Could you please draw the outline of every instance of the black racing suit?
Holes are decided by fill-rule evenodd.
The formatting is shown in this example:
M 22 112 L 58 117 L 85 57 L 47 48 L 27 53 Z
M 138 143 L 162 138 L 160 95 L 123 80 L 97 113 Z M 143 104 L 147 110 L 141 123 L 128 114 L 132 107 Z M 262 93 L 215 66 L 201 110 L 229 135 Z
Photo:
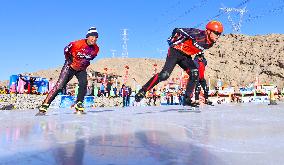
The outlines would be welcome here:
M 78 80 L 79 84 L 79 88 L 77 98 L 77 102 L 79 101 L 83 102 L 84 101 L 84 97 L 86 93 L 87 89 L 87 74 L 86 70 L 78 71 L 74 70 L 66 61 L 62 69 L 57 82 L 53 88 L 49 93 L 44 102 L 45 103 L 50 104 L 55 98 L 60 91 L 65 88 L 67 84 L 74 76 L 75 75 Z
M 168 79 L 174 68 L 176 64 L 177 64 L 188 73 L 190 77 L 187 84 L 186 89 L 185 97 L 191 98 L 193 91 L 198 80 L 198 69 L 191 57 L 193 55 L 197 55 L 202 54 L 205 49 L 212 47 L 213 43 L 208 43 L 206 36 L 206 32 L 198 29 L 188 28 L 176 28 L 168 40 L 169 46 L 170 46 L 168 52 L 165 64 L 161 72 L 153 76 L 142 88 L 143 91 L 148 91 L 152 89 L 156 85 L 160 82 Z

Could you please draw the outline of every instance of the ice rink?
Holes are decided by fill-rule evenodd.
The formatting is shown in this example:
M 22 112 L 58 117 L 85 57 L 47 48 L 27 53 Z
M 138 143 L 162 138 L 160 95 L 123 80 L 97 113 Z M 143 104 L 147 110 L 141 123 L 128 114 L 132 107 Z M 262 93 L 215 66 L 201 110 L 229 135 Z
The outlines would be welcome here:
M 0 164 L 11 165 L 51 165 L 55 164 L 72 165 L 94 164 L 105 165 L 177 165 L 284 165 L 284 104 L 273 105 L 249 103 L 241 104 L 224 104 L 213 106 L 200 106 L 201 113 L 191 112 L 177 112 L 178 106 L 108 108 L 87 109 L 87 115 L 75 115 L 71 109 L 50 109 L 47 116 L 34 116 L 37 110 L 26 110 L 0 111 Z

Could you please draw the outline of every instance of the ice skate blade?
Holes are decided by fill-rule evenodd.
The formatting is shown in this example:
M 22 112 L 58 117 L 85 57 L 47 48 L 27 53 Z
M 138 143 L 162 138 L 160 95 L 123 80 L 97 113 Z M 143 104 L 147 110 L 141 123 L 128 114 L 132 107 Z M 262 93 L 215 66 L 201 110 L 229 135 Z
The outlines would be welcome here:
M 74 114 L 83 115 L 88 113 L 80 111 L 75 111 Z
M 184 107 L 179 109 L 178 108 L 178 112 L 193 112 L 200 113 L 201 112 L 198 107 Z
M 38 113 L 34 115 L 36 116 L 46 116 L 46 113 L 42 112 L 38 112 Z

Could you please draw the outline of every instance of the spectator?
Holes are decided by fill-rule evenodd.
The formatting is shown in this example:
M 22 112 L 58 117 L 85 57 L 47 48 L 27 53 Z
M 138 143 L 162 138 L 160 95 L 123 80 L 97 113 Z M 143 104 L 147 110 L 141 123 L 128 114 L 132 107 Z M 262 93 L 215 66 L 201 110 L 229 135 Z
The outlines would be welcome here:
M 110 92 L 110 97 L 113 97 L 111 98 L 115 97 L 115 94 L 114 89 L 112 84 Z
M 12 84 L 10 86 L 10 94 L 16 94 L 17 93 L 16 86 L 16 82 L 12 82 Z
M 1 85 L 0 90 L 0 94 L 5 94 L 4 86 L 3 88 Z
M 107 93 L 108 98 L 110 96 L 110 92 L 112 87 L 112 85 L 110 81 L 109 82 L 108 80 L 106 89 Z
M 53 88 L 55 86 L 55 82 L 52 77 L 51 79 L 50 77 L 48 84 L 48 92 L 50 92 Z
M 156 103 L 157 97 L 158 97 L 157 92 L 155 88 L 153 88 L 153 103 L 156 107 Z
M 75 85 L 75 96 L 79 95 L 78 94 L 79 86 L 77 82 Z
M 113 89 L 114 93 L 114 95 L 116 98 L 118 94 L 117 93 L 117 89 L 116 85 Z
M 94 89 L 94 96 L 97 97 L 99 96 L 99 87 L 95 86 Z
M 126 101 L 126 106 L 129 106 L 130 104 L 130 99 L 132 91 L 132 90 L 129 86 L 125 87 L 127 88 L 127 92 Z
M 35 88 L 34 84 L 36 80 L 36 78 L 34 77 L 30 77 L 29 82 L 28 93 L 30 94 L 34 94 L 37 92 L 33 93 L 33 89 L 34 91 L 36 87 Z
M 127 105 L 127 97 L 129 93 L 128 90 L 128 89 L 123 83 L 121 90 L 121 95 L 123 98 L 123 107 L 126 107 Z
M 25 89 L 24 87 L 25 87 L 26 82 L 23 76 L 21 75 L 23 74 L 19 74 L 18 77 L 18 82 L 17 91 L 19 94 L 23 94 Z
M 105 86 L 102 82 L 100 88 L 100 95 L 101 95 L 105 96 Z
M 92 96 L 96 96 L 94 94 L 95 87 L 94 82 L 93 82 L 90 89 L 91 91 L 90 95 Z

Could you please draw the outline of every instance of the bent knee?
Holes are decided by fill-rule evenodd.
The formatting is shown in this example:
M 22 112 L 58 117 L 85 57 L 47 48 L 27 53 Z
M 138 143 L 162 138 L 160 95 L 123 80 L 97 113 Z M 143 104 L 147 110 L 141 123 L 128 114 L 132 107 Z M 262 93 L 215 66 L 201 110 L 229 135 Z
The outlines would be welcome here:
M 191 71 L 190 75 L 191 73 L 190 78 L 195 82 L 197 82 L 199 77 L 198 69 L 195 69 L 191 70 Z
M 160 82 L 161 81 L 167 80 L 170 76 L 169 72 L 165 71 L 162 71 L 159 75 Z

